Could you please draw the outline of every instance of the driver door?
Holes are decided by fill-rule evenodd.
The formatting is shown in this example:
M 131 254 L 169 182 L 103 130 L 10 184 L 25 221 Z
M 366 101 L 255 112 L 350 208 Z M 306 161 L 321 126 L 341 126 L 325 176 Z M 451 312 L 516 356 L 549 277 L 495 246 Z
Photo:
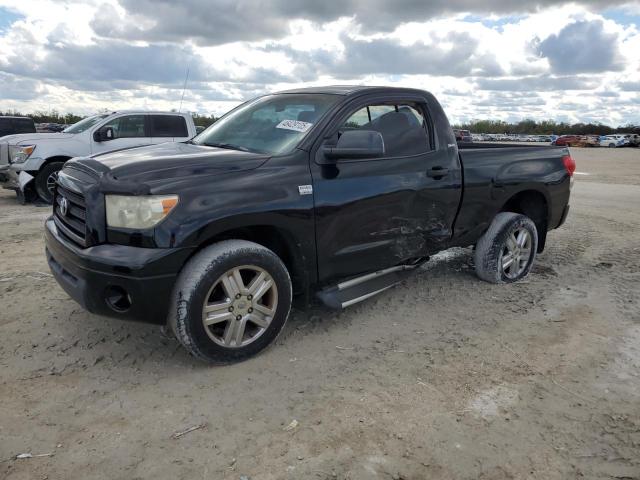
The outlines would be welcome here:
M 436 149 L 433 128 L 425 105 L 407 98 L 355 107 L 339 119 L 335 131 L 330 131 L 323 145 L 333 144 L 345 129 L 373 130 L 382 134 L 386 152 L 379 158 L 325 160 L 322 146 L 316 153 L 315 162 L 311 162 L 315 206 L 316 232 L 319 278 L 322 283 L 333 283 L 342 279 L 380 270 L 405 263 L 428 254 L 450 237 L 452 224 L 460 197 L 461 183 L 454 170 L 454 156 L 446 148 Z M 427 171 L 447 167 L 453 173 L 435 177 Z

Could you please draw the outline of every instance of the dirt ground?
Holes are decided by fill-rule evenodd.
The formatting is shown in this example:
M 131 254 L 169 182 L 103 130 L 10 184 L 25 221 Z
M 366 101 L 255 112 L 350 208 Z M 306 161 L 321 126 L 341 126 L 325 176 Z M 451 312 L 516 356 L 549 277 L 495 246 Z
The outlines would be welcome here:
M 0 477 L 11 479 L 457 479 L 640 479 L 640 149 L 573 149 L 578 168 L 567 225 L 552 233 L 529 279 L 509 286 L 490 285 L 475 278 L 470 249 L 454 249 L 438 255 L 413 277 L 376 298 L 338 313 L 322 310 L 294 312 L 276 345 L 252 360 L 233 366 L 211 368 L 189 357 L 176 342 L 162 336 L 157 327 L 119 322 L 88 314 L 66 296 L 49 275 L 43 253 L 42 225 L 49 208 L 18 205 L 12 193 L 0 192 Z M 204 425 L 176 439 L 171 435 Z M 15 459 L 21 453 L 31 453 L 33 458 Z

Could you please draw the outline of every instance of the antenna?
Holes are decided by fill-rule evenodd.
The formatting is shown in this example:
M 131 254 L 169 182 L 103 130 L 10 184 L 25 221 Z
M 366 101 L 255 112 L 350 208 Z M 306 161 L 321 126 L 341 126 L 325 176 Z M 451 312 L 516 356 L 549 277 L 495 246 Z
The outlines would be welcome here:
M 181 111 L 183 100 L 185 92 L 188 79 L 189 75 L 189 68 L 188 66 L 186 73 L 185 79 L 183 87 L 183 90 L 181 98 L 180 105 L 178 113 L 182 112 Z

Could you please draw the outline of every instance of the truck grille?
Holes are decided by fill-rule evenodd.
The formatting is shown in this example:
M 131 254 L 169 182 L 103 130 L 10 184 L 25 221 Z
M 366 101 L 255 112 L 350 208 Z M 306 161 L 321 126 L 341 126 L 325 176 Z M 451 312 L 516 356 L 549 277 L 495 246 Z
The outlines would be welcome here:
M 54 196 L 54 222 L 61 233 L 80 247 L 87 247 L 86 219 L 86 209 L 84 196 L 63 187 L 58 184 Z

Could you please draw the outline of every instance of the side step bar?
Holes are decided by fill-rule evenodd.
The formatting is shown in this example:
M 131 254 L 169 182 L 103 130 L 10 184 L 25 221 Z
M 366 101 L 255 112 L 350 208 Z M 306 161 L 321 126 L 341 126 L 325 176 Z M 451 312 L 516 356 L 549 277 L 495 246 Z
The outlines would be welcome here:
M 412 271 L 429 259 L 420 259 L 415 263 L 395 266 L 348 280 L 327 288 L 317 293 L 317 297 L 328 307 L 334 309 L 342 309 L 372 297 L 396 285 L 409 276 Z

